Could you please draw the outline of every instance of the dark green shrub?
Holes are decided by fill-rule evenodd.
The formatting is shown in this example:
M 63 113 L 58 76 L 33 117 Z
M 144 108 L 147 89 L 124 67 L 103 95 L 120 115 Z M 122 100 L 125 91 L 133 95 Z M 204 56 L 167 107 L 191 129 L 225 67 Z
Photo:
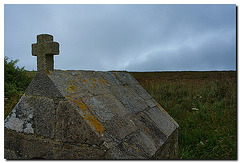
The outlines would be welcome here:
M 14 60 L 8 61 L 9 59 L 10 58 L 6 57 L 4 59 L 4 89 L 5 113 L 5 117 L 11 111 L 18 101 L 30 83 L 33 77 L 32 75 L 28 75 L 26 69 L 25 71 L 24 67 L 20 68 L 17 66 L 16 67 L 16 63 L 20 60 Z
M 28 76 L 26 70 L 25 71 L 24 67 L 20 68 L 17 66 L 16 67 L 16 63 L 20 60 L 12 60 L 8 62 L 9 57 L 5 57 L 4 60 L 4 86 L 5 98 L 9 98 L 15 95 L 22 95 L 27 87 L 30 83 L 32 79 L 32 78 Z

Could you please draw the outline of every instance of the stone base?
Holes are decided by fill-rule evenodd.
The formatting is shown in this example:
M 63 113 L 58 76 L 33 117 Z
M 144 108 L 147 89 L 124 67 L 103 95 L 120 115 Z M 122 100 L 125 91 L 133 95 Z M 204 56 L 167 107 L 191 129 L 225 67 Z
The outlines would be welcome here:
M 59 142 L 53 139 L 44 138 L 35 136 L 31 134 L 25 134 L 10 130 L 5 128 L 4 143 L 4 158 L 8 160 L 35 159 L 61 160 L 91 159 L 95 159 L 99 160 L 106 159 L 112 159 L 108 153 L 106 148 L 102 145 L 98 146 L 85 144 L 75 143 Z M 161 147 L 152 158 L 147 159 L 178 159 L 178 155 L 177 151 L 178 145 L 178 131 L 176 130 Z M 138 158 L 129 158 L 132 159 L 140 159 Z
M 103 145 L 102 147 L 96 146 L 92 146 L 87 144 L 83 144 L 77 143 L 76 144 L 64 142 L 59 142 L 55 140 L 46 138 L 38 137 L 35 136 L 31 134 L 27 134 L 19 133 L 15 131 L 9 130 L 5 128 L 4 149 L 5 149 L 4 154 L 4 158 L 8 160 L 23 159 L 106 159 L 106 149 L 104 149 Z

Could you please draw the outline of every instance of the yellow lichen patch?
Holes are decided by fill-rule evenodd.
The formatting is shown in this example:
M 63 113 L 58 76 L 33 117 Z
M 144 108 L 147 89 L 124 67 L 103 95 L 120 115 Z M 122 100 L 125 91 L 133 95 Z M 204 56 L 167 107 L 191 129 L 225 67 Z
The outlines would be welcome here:
M 66 95 L 66 97 L 69 101 L 70 100 L 75 103 L 76 103 L 77 107 L 78 105 L 81 110 L 81 114 L 83 118 L 84 119 L 88 121 L 95 129 L 98 132 L 102 135 L 102 134 L 105 130 L 104 126 L 99 122 L 96 116 L 91 114 L 91 113 L 88 109 L 88 107 L 81 101 L 77 101 L 79 100 L 73 99 L 71 100 L 71 97 L 68 95 Z M 93 107 L 92 105 L 91 107 Z
M 46 74 L 49 75 L 52 73 L 47 69 L 46 70 Z
M 66 95 L 66 97 L 69 101 L 71 99 L 69 95 Z
M 76 101 L 75 103 L 77 103 L 77 104 L 80 108 L 82 111 L 87 110 L 87 107 L 84 103 L 80 101 L 81 102 Z
M 160 108 L 162 108 L 162 105 L 161 107 L 159 103 L 157 103 L 157 106 Z
M 82 79 L 83 82 L 87 82 L 86 79 Z
M 147 127 L 145 128 L 149 131 L 151 130 Z
M 96 130 L 98 132 L 101 134 L 105 131 L 105 130 L 104 126 L 100 123 L 96 117 L 96 116 L 89 114 L 87 115 L 89 116 L 83 117 L 83 118 L 89 121 L 91 124 Z
M 101 78 L 99 78 L 99 81 L 104 85 L 106 85 L 103 79 Z
M 67 88 L 70 92 L 70 93 L 74 93 L 76 88 L 76 86 L 72 85 Z
M 117 74 L 113 72 L 111 73 L 113 73 L 116 78 L 117 76 Z
M 96 85 L 97 82 L 95 78 L 94 78 L 92 79 L 92 83 L 95 87 L 97 84 Z
M 79 102 L 75 99 L 73 99 L 73 102 L 77 103 Z
M 165 114 L 169 116 L 171 116 L 163 109 L 162 109 Z
M 130 150 L 134 149 L 135 150 L 138 152 L 139 152 L 139 150 L 135 145 L 131 145 L 130 143 Z
M 77 104 L 80 108 L 82 110 L 82 114 L 83 118 L 89 121 L 89 122 L 96 130 L 98 132 L 101 134 L 105 131 L 105 129 L 103 125 L 99 122 L 96 116 L 91 114 L 91 113 L 88 109 L 86 105 L 83 102 L 79 101 L 81 102 L 77 102 Z

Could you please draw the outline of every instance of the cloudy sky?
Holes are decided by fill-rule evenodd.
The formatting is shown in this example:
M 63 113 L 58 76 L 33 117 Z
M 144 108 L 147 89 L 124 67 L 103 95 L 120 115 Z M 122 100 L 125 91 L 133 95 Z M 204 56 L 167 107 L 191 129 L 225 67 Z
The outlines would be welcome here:
M 192 71 L 215 70 L 236 70 L 236 5 L 160 5 L 93 5 L 44 5 L 4 4 L 4 55 L 14 60 L 19 59 L 18 67 L 24 67 L 28 70 L 37 70 L 36 57 L 32 56 L 31 51 L 31 44 L 36 42 L 36 36 L 39 34 L 50 34 L 54 36 L 54 41 L 60 42 L 60 55 L 55 56 L 55 69 L 72 70 L 116 70 L 139 71 Z

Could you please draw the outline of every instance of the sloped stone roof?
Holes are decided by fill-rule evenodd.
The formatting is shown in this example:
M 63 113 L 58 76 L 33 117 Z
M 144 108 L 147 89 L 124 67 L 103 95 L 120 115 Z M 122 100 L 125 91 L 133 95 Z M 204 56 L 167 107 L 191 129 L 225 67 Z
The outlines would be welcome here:
M 112 157 L 121 158 L 148 158 L 152 157 L 168 138 L 179 126 L 166 111 L 149 95 L 129 73 L 123 72 L 82 71 L 71 70 L 65 71 L 56 70 L 54 71 L 48 71 L 47 74 L 38 73 L 25 92 L 26 96 L 37 96 L 51 98 L 62 98 L 69 102 L 79 115 L 74 115 L 84 120 L 89 128 L 87 132 L 94 132 L 95 137 L 93 142 L 102 142 L 106 148 L 110 150 Z M 53 105 L 53 103 L 47 102 L 43 99 L 41 103 L 43 103 L 47 113 L 47 105 Z M 54 134 L 49 134 L 45 131 L 41 134 L 54 138 Z M 22 131 L 25 132 L 29 131 L 33 132 L 33 129 L 23 128 Z M 51 118 L 48 118 L 48 123 L 55 123 L 53 122 L 49 122 Z M 62 114 L 67 114 L 63 110 Z M 86 131 L 79 131 L 85 133 Z
M 164 143 L 173 132 L 178 128 L 178 124 L 171 117 L 139 84 L 129 73 L 123 72 L 82 71 L 70 70 L 66 71 L 56 70 L 45 73 L 38 73 L 29 86 L 26 91 L 22 101 L 18 104 L 13 112 L 17 111 L 19 107 L 27 110 L 24 114 L 28 113 L 28 118 L 14 118 L 12 113 L 5 121 L 5 127 L 19 132 L 34 133 L 34 127 L 38 126 L 37 132 L 44 136 L 52 138 L 56 137 L 58 134 L 52 132 L 54 123 L 58 123 L 58 117 L 53 122 L 54 112 L 49 112 L 48 108 L 54 105 L 54 99 L 62 99 L 72 106 L 66 106 L 76 111 L 74 116 L 84 121 L 85 127 L 77 130 L 81 131 L 72 131 L 72 134 L 90 133 L 90 137 L 86 135 L 78 137 L 84 140 L 84 136 L 90 138 L 87 142 L 92 143 L 100 142 L 108 149 L 113 158 L 151 158 Z M 44 122 L 36 119 L 34 123 L 30 121 L 29 115 L 36 117 L 45 117 Z M 41 106 L 29 107 L 33 103 L 38 103 L 43 105 Z M 69 111 L 63 109 L 61 114 L 68 114 Z M 39 110 L 33 113 L 34 107 Z M 16 124 L 23 124 L 19 127 L 16 127 Z M 37 116 L 38 111 L 41 115 Z

